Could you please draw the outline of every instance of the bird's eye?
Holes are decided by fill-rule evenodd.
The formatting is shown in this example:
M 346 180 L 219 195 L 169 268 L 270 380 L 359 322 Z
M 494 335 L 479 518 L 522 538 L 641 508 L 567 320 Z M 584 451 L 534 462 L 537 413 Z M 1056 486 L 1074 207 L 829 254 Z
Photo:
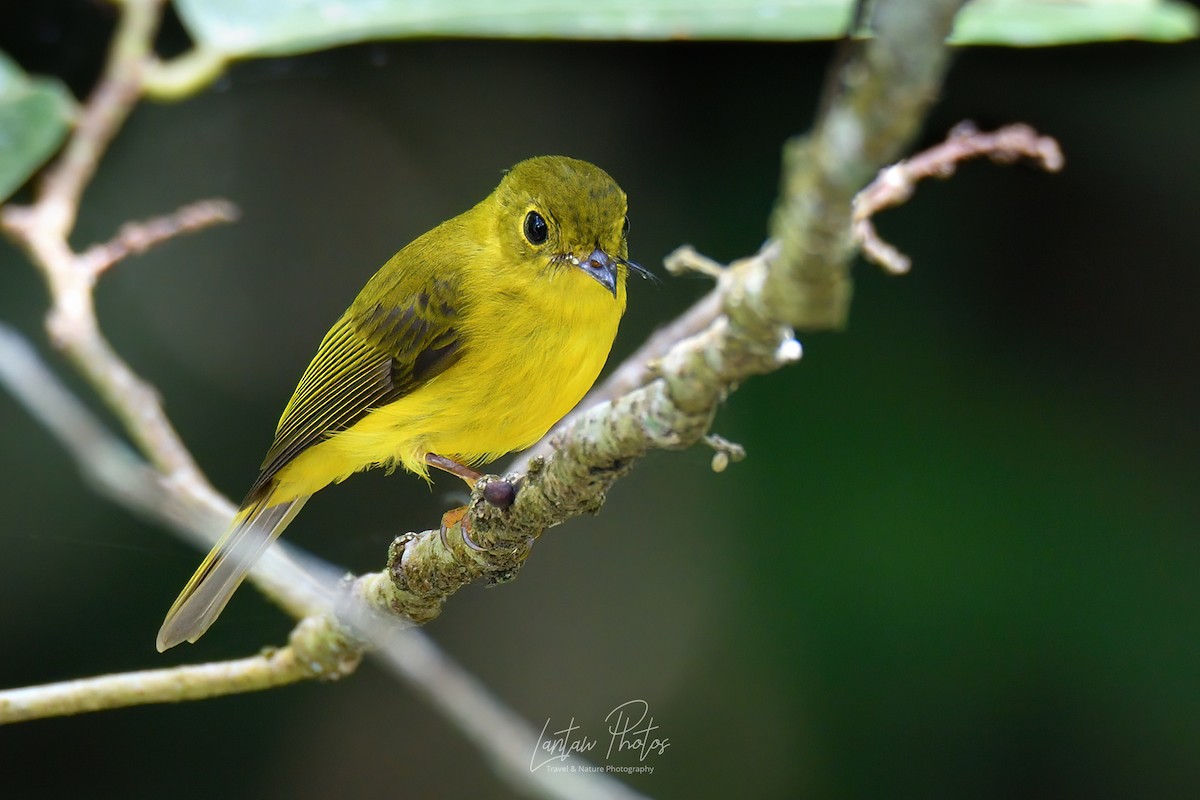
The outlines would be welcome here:
M 530 211 L 526 216 L 524 222 L 524 233 L 529 242 L 535 245 L 543 244 L 548 239 L 548 226 L 543 216 L 536 211 Z
M 626 216 L 623 221 L 622 234 L 623 238 L 627 236 L 630 228 L 630 224 L 628 216 Z

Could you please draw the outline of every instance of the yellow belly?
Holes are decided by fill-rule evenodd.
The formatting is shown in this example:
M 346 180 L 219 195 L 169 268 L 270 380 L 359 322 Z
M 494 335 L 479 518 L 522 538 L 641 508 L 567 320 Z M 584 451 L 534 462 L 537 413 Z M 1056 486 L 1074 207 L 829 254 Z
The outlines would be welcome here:
M 275 496 L 279 501 L 311 493 L 369 467 L 398 465 L 427 478 L 426 454 L 435 453 L 469 464 L 485 462 L 535 443 L 584 396 L 594 383 L 607 358 L 624 304 L 610 298 L 607 304 L 553 309 L 554 318 L 540 317 L 537 328 L 519 330 L 504 322 L 470 338 L 461 361 L 411 394 L 369 413 L 350 428 L 303 452 L 278 473 Z

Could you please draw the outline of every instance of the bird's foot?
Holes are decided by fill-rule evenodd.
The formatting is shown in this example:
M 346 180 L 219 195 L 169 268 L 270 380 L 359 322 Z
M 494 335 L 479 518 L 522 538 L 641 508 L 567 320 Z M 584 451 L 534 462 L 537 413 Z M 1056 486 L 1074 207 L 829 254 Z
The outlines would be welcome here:
M 439 531 L 440 540 L 443 546 L 448 548 L 447 533 L 451 527 L 459 526 L 461 538 L 465 545 L 477 552 L 485 552 L 484 548 L 475 543 L 470 537 L 470 521 L 468 515 L 469 506 L 462 506 L 448 511 L 443 514 Z

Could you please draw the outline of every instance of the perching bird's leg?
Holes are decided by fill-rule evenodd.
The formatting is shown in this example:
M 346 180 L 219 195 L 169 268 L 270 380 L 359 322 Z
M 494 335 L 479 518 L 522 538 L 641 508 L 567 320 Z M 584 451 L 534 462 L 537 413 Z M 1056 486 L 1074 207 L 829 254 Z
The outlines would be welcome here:
M 449 458 L 429 452 L 424 458 L 427 464 L 459 477 L 472 486 L 484 475 Z
M 477 552 L 483 552 L 485 549 L 476 544 L 469 536 L 469 520 L 467 516 L 468 506 L 462 506 L 443 513 L 439 534 L 443 547 L 447 546 L 446 531 L 451 527 L 459 524 L 462 540 L 468 547 Z M 472 486 L 484 475 L 449 458 L 435 454 L 429 452 L 425 458 L 427 464 L 459 477 Z
M 483 496 L 488 503 L 500 509 L 506 509 L 511 506 L 515 499 L 516 493 L 516 488 L 514 484 L 501 479 L 489 481 L 484 487 Z M 426 455 L 426 463 L 462 478 L 474 489 L 476 483 L 484 476 L 480 473 L 449 458 L 431 453 Z

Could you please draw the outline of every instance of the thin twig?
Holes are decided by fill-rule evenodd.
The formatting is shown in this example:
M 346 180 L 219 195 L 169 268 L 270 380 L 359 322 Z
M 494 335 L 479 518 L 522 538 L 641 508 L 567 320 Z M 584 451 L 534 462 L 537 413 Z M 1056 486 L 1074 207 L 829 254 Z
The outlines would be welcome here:
M 351 648 L 343 654 L 312 651 L 310 645 L 328 649 L 330 640 L 322 629 L 319 637 L 305 636 L 320 625 L 319 619 L 306 620 L 294 630 L 287 647 L 267 651 L 249 658 L 212 663 L 107 675 L 65 682 L 0 691 L 0 725 L 54 716 L 64 716 L 136 705 L 186 701 L 267 689 L 314 678 L 332 680 L 350 673 L 357 665 L 361 652 Z
M 979 132 L 969 121 L 955 127 L 945 141 L 882 170 L 870 185 L 856 195 L 853 205 L 853 231 L 865 257 L 894 274 L 905 274 L 911 267 L 910 259 L 894 247 L 879 237 L 872 221 L 873 216 L 884 209 L 903 203 L 910 199 L 920 181 L 929 178 L 949 178 L 954 174 L 959 163 L 973 158 L 986 157 L 999 164 L 1010 164 L 1024 158 L 1045 171 L 1056 172 L 1063 168 L 1064 158 L 1057 141 L 1050 137 L 1040 135 L 1030 126 L 1022 124 L 1009 125 L 990 133 Z
M 47 368 L 31 345 L 13 329 L 0 323 L 0 381 L 31 416 L 47 428 L 75 461 L 78 468 L 97 491 L 118 503 L 143 513 L 151 514 L 168 504 L 169 493 L 162 485 L 157 474 L 128 446 L 109 432 L 95 417 Z
M 122 225 L 115 237 L 105 243 L 94 245 L 79 256 L 80 266 L 95 276 L 131 255 L 140 254 L 181 234 L 197 232 L 217 224 L 235 222 L 239 216 L 239 211 L 232 202 L 222 199 L 210 199 L 195 202 L 182 207 L 173 213 L 138 222 L 132 222 Z
M 142 74 L 151 55 L 153 39 L 165 0 L 124 0 L 107 62 L 97 86 L 83 108 L 76 127 L 62 154 L 45 172 L 35 208 L 39 220 L 36 226 L 65 241 L 73 228 L 82 194 L 108 145 L 141 95 Z

